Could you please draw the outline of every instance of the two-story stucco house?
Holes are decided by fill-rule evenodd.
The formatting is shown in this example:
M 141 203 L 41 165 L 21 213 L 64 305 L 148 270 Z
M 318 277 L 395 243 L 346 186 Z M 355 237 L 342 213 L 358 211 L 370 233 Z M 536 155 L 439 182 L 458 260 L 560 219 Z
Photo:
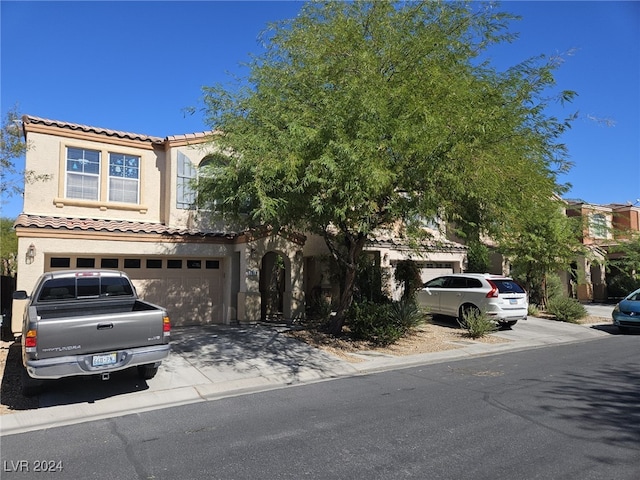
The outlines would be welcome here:
M 628 240 L 631 233 L 640 231 L 640 207 L 630 204 L 614 204 L 598 205 L 579 200 L 567 200 L 566 214 L 570 217 L 580 217 L 583 221 L 581 241 L 587 248 L 589 252 L 589 257 L 582 256 L 577 258 L 574 266 L 576 281 L 576 288 L 573 294 L 577 299 L 584 301 L 608 301 L 606 264 L 613 259 L 619 258 L 621 254 L 615 248 L 618 244 Z
M 323 259 L 327 251 L 321 239 L 296 233 L 274 234 L 267 229 L 235 229 L 231 226 L 211 223 L 206 213 L 195 210 L 192 182 L 201 166 L 216 154 L 210 141 L 211 132 L 171 136 L 162 138 L 27 116 L 23 116 L 23 130 L 29 148 L 26 155 L 26 169 L 50 176 L 51 180 L 25 185 L 23 211 L 16 220 L 15 227 L 19 242 L 17 289 L 30 290 L 41 273 L 57 269 L 98 268 L 119 269 L 129 274 L 141 297 L 168 308 L 174 325 L 197 325 L 257 322 L 274 313 L 287 320 L 303 318 L 305 311 L 305 297 L 319 288 L 329 292 L 333 289 Z M 372 241 L 368 248 L 383 268 L 391 268 L 395 262 L 411 257 L 421 262 L 425 280 L 437 274 L 462 270 L 466 256 L 464 246 L 450 242 L 446 248 L 429 249 L 421 253 L 410 250 L 389 237 Z M 24 302 L 13 301 L 12 332 L 19 334 Z M 274 305 L 273 276 L 275 264 L 278 271 Z

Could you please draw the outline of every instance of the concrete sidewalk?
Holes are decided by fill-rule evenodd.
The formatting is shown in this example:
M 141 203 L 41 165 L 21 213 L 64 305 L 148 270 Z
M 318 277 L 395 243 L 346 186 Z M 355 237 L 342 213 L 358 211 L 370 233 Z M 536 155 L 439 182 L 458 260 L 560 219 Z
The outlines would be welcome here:
M 406 367 L 501 353 L 564 343 L 582 342 L 618 333 L 610 322 L 593 325 L 577 325 L 529 317 L 526 321 L 519 322 L 513 329 L 493 334 L 509 341 L 493 344 L 472 341 L 456 342 L 457 348 L 439 352 L 400 357 L 371 352 L 358 354 L 359 363 L 347 362 L 285 335 L 286 328 L 267 326 L 220 326 L 175 328 L 172 333 L 172 354 L 163 364 L 155 378 L 148 381 L 139 380 L 134 370 L 113 374 L 110 381 L 101 381 L 91 377 L 70 378 L 57 381 L 54 388 L 49 388 L 39 396 L 39 408 L 0 416 L 1 435 L 7 435 L 129 414 L 295 385 Z

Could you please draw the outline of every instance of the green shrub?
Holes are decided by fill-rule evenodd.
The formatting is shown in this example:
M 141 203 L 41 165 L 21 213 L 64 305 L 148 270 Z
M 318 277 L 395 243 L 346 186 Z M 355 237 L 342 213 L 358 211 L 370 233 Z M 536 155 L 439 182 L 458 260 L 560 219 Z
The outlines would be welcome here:
M 533 316 L 535 317 L 539 315 L 540 311 L 537 305 L 533 304 L 529 304 L 528 307 L 528 314 L 529 316 Z
M 468 248 L 467 253 L 468 265 L 466 271 L 470 273 L 484 273 L 489 271 L 491 266 L 489 248 L 484 244 L 477 240 L 473 240 L 467 243 Z
M 561 297 L 565 297 L 562 280 L 559 275 L 550 274 L 546 278 L 546 297 L 550 303 L 554 299 Z
M 321 322 L 325 322 L 329 319 L 332 310 L 331 306 L 331 302 L 325 298 L 319 296 L 311 299 L 309 303 L 309 308 L 307 313 L 307 317 L 314 320 Z
M 397 282 L 402 285 L 403 288 L 402 299 L 414 299 L 417 291 L 422 287 L 423 283 L 421 279 L 420 270 L 417 263 L 411 260 L 403 260 L 398 262 L 395 268 L 394 277 Z
M 403 299 L 403 300 L 391 303 L 390 308 L 390 320 L 394 323 L 405 328 L 405 332 L 408 330 L 417 326 L 425 321 L 425 315 L 415 301 L 408 299 Z
M 585 307 L 578 301 L 572 298 L 557 296 L 550 299 L 547 309 L 549 313 L 555 316 L 557 320 L 566 322 L 575 323 L 581 318 L 585 317 L 587 314 Z
M 496 323 L 486 313 L 482 313 L 478 310 L 470 310 L 463 315 L 463 319 L 458 321 L 460 326 L 467 331 L 467 335 L 472 338 L 480 338 L 489 333 L 495 332 L 498 329 Z
M 375 303 L 367 301 L 352 304 L 347 315 L 347 321 L 354 338 L 368 341 L 377 345 L 385 346 L 393 343 L 402 337 L 411 329 L 423 321 L 425 316 L 415 303 L 410 301 L 404 301 L 388 303 Z
M 381 267 L 379 260 L 374 256 L 367 254 L 362 254 L 358 261 L 354 290 L 354 302 L 360 302 L 367 301 L 382 304 L 389 301 L 389 293 L 386 287 L 388 283 L 388 274 L 386 270 Z
M 618 271 L 615 275 L 613 274 L 607 277 L 607 292 L 609 297 L 616 298 L 623 298 L 636 289 L 640 288 L 640 281 L 633 276 Z

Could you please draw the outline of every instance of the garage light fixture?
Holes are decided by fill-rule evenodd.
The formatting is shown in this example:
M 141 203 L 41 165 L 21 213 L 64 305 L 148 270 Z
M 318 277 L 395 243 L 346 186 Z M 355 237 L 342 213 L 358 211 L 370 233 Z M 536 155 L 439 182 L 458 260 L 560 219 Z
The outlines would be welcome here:
M 34 260 L 36 255 L 36 248 L 34 244 L 30 244 L 27 250 L 25 255 L 26 259 L 26 263 L 29 264 L 33 263 Z

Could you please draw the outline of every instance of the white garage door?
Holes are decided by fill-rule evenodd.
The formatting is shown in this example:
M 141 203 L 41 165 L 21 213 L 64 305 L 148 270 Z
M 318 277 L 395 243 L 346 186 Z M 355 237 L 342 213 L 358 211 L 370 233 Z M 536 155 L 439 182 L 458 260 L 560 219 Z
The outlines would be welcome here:
M 420 269 L 421 274 L 421 278 L 424 283 L 432 279 L 440 276 L 447 275 L 453 273 L 453 264 L 448 262 L 423 262 L 418 264 Z

